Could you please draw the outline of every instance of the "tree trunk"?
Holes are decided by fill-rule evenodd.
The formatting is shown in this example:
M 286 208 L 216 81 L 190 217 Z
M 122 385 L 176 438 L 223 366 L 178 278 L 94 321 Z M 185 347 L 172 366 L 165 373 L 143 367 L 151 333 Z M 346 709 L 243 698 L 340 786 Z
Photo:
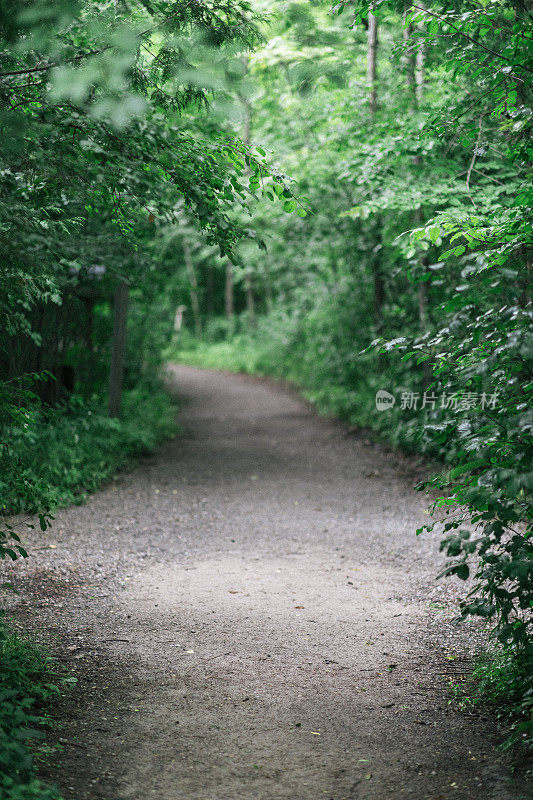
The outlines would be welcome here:
M 531 304 L 533 281 L 533 262 L 527 258 L 527 252 L 525 247 L 520 249 L 524 255 L 524 276 L 522 281 L 523 289 L 520 296 L 519 301 L 520 306 L 525 309 Z
M 234 313 L 234 299 L 233 286 L 234 282 L 233 277 L 233 271 L 231 262 L 229 260 L 226 262 L 225 285 L 225 313 L 226 319 L 230 325 L 233 325 Z
M 120 412 L 125 350 L 127 310 L 129 288 L 125 281 L 121 280 L 118 285 L 115 293 L 114 310 L 114 320 L 109 389 L 109 417 L 120 417 Z
M 427 329 L 427 324 L 428 320 L 427 311 L 428 300 L 427 291 L 427 280 L 418 283 L 418 301 L 419 323 L 420 327 L 423 332 Z M 426 266 L 424 262 L 422 266 Z
M 379 255 L 375 255 L 372 262 L 373 281 L 374 291 L 374 324 L 376 334 L 381 334 L 383 330 L 383 308 L 385 300 L 385 286 L 381 266 L 381 260 Z
M 245 275 L 244 283 L 248 316 L 248 323 L 250 328 L 255 327 L 256 322 L 254 293 L 252 275 L 248 270 Z M 248 97 L 244 93 L 239 95 L 243 110 L 244 120 L 242 138 L 244 144 L 249 145 L 251 140 L 252 107 Z M 243 75 L 247 75 L 249 58 L 246 54 L 243 58 Z M 249 175 L 249 170 L 247 167 L 244 174 Z
M 378 21 L 374 14 L 370 11 L 368 19 L 367 50 L 367 81 L 369 89 L 369 110 L 373 120 L 377 109 L 377 60 L 378 38 Z M 374 301 L 374 323 L 376 333 L 381 333 L 383 326 L 383 309 L 385 298 L 385 288 L 381 266 L 381 261 L 378 248 L 372 258 L 373 289 Z M 381 243 L 381 219 L 379 215 L 376 220 L 377 226 L 377 241 Z
M 273 304 L 273 297 L 272 284 L 268 273 L 265 278 L 265 303 L 266 311 L 269 312 L 272 310 Z
M 245 278 L 246 303 L 248 315 L 248 323 L 250 328 L 254 328 L 256 324 L 255 304 L 253 288 L 252 277 L 250 273 L 246 273 Z
M 243 142 L 247 145 L 250 145 L 251 135 L 251 124 L 252 110 L 249 98 L 244 93 L 238 95 L 243 108 L 244 116 L 244 120 L 242 138 Z M 243 58 L 243 77 L 248 73 L 248 65 L 249 59 L 246 54 Z
M 215 303 L 214 280 L 214 270 L 212 261 L 210 259 L 207 266 L 206 287 L 206 313 L 208 318 L 213 318 L 215 311 Z
M 421 104 L 425 87 L 425 45 L 422 41 L 417 50 L 416 56 L 415 69 L 416 96 L 418 104 Z M 420 9 L 425 9 L 425 3 L 421 2 L 418 4 Z M 424 30 L 424 26 L 423 23 L 419 23 L 419 30 Z
M 423 96 L 425 88 L 425 47 L 421 43 L 416 53 L 415 70 L 415 104 L 420 105 L 423 100 Z M 426 332 L 428 321 L 428 280 L 424 280 L 417 285 L 419 325 L 422 332 Z M 417 226 L 422 227 L 424 220 L 424 216 L 422 208 L 418 208 L 415 217 Z M 427 265 L 428 261 L 427 256 L 421 256 L 421 263 L 424 278 L 428 274 Z M 422 165 L 422 160 L 420 156 L 415 156 L 414 160 L 416 165 Z M 421 22 L 418 27 L 423 31 L 423 25 Z M 425 8 L 424 3 L 420 2 L 420 7 Z
M 406 55 L 407 83 L 411 90 L 412 111 L 416 109 L 423 99 L 425 85 L 425 47 L 421 43 L 418 48 L 414 60 L 411 52 Z M 423 333 L 427 329 L 428 317 L 428 280 L 423 280 L 417 284 L 417 298 L 419 326 Z M 423 225 L 424 217 L 422 208 L 418 208 L 415 213 L 415 223 L 419 228 Z M 407 43 L 412 34 L 412 30 L 410 26 L 404 29 L 404 41 Z M 427 257 L 421 256 L 421 263 L 424 277 L 427 273 Z M 418 154 L 414 158 L 415 166 L 422 166 L 422 158 Z M 423 24 L 419 23 L 418 29 L 423 31 Z M 419 8 L 425 8 L 424 4 L 420 1 Z
M 377 88 L 376 84 L 377 76 L 377 59 L 378 33 L 378 24 L 377 19 L 374 14 L 370 11 L 368 19 L 367 48 L 367 81 L 369 92 L 369 106 L 372 117 L 375 115 L 377 107 Z
M 417 105 L 417 98 L 416 79 L 415 75 L 416 71 L 416 63 L 414 54 L 412 50 L 406 49 L 404 56 L 404 62 L 406 70 L 406 80 L 413 109 L 416 109 Z M 403 33 L 404 43 L 407 48 L 412 35 L 412 28 L 410 25 L 404 28 Z M 407 14 L 407 10 L 404 13 L 404 22 Z
M 183 243 L 183 249 L 185 262 L 190 285 L 191 306 L 192 310 L 196 337 L 200 338 L 202 334 L 202 327 L 198 295 L 198 285 L 190 249 L 187 241 L 184 238 Z
M 422 269 L 422 279 L 417 285 L 418 322 L 421 333 L 426 333 L 428 326 L 429 319 L 428 308 L 428 292 L 430 281 L 428 269 L 428 256 L 422 255 L 420 261 L 420 265 Z M 415 87 L 413 102 L 413 108 L 416 109 L 423 101 L 425 86 L 425 44 L 420 43 L 416 53 L 414 69 Z M 432 379 L 432 371 L 428 362 L 424 362 L 422 368 L 425 387 L 429 385 Z M 424 222 L 423 207 L 416 209 L 415 218 L 417 227 L 421 227 Z M 417 155 L 414 159 L 415 165 L 422 166 L 422 157 Z M 424 29 L 423 23 L 418 24 L 419 31 Z M 419 8 L 425 8 L 424 3 L 420 1 Z

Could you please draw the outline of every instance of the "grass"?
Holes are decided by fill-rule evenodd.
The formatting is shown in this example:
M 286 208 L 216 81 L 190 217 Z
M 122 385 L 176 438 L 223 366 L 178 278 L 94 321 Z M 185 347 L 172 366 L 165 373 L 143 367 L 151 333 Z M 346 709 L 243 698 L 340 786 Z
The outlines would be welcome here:
M 216 342 L 212 343 L 187 339 L 180 345 L 167 351 L 166 356 L 169 360 L 176 358 L 180 363 L 204 368 L 261 375 L 271 371 L 266 369 L 264 362 L 264 352 L 250 337 L 242 336 L 228 341 Z
M 46 710 L 50 700 L 61 695 L 74 680 L 63 673 L 55 660 L 45 653 L 33 642 L 16 634 L 4 617 L 0 617 L 0 800 L 62 800 L 57 787 L 46 785 L 36 777 L 36 754 L 47 727 L 51 726 L 51 719 Z

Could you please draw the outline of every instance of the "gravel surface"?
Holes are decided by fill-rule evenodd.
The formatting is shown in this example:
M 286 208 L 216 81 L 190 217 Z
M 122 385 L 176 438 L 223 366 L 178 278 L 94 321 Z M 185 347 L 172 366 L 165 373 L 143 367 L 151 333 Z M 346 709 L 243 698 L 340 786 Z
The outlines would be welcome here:
M 20 625 L 35 629 L 78 676 L 78 686 L 55 710 L 64 723 L 56 737 L 64 749 L 58 766 L 46 767 L 43 776 L 57 780 L 66 797 L 81 800 L 280 800 L 514 799 L 526 796 L 510 778 L 506 757 L 494 750 L 502 736 L 489 716 L 465 714 L 449 703 L 448 680 L 466 672 L 481 633 L 472 623 L 458 628 L 450 623 L 461 587 L 450 581 L 438 585 L 438 534 L 416 536 L 413 531 L 426 520 L 427 498 L 411 489 L 420 466 L 316 414 L 291 391 L 264 380 L 173 365 L 169 378 L 184 407 L 180 416 L 185 432 L 81 506 L 60 511 L 50 534 L 32 536 L 29 561 L 3 569 L 22 593 L 13 603 Z

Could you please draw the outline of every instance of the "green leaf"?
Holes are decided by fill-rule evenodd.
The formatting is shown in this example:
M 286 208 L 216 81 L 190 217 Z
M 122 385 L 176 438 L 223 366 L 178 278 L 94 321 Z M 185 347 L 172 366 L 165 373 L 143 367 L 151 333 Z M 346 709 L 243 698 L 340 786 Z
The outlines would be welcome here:
M 465 464 L 459 466 L 452 469 L 450 473 L 450 479 L 454 479 L 467 472 L 471 472 L 481 466 L 487 466 L 487 461 L 483 458 L 479 459 L 473 460 Z

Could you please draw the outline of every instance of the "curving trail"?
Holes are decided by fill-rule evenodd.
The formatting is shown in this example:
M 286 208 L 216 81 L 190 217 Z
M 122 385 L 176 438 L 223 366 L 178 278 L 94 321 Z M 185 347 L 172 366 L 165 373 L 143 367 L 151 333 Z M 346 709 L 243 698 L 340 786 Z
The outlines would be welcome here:
M 64 741 L 63 766 L 52 773 L 67 797 L 88 800 L 352 800 L 521 798 L 509 781 L 504 757 L 493 751 L 498 738 L 491 720 L 464 715 L 448 705 L 445 675 L 461 672 L 477 634 L 474 629 L 450 626 L 455 588 L 436 584 L 438 537 L 413 535 L 425 517 L 426 497 L 411 491 L 414 481 L 410 462 L 345 431 L 341 425 L 319 418 L 288 390 L 265 381 L 173 365 L 170 377 L 185 404 L 181 415 L 185 433 L 83 505 L 60 512 L 46 548 L 16 573 L 24 591 L 17 610 L 21 619 L 57 632 L 56 647 L 76 667 L 80 684 L 60 710 L 67 721 L 59 735 Z

